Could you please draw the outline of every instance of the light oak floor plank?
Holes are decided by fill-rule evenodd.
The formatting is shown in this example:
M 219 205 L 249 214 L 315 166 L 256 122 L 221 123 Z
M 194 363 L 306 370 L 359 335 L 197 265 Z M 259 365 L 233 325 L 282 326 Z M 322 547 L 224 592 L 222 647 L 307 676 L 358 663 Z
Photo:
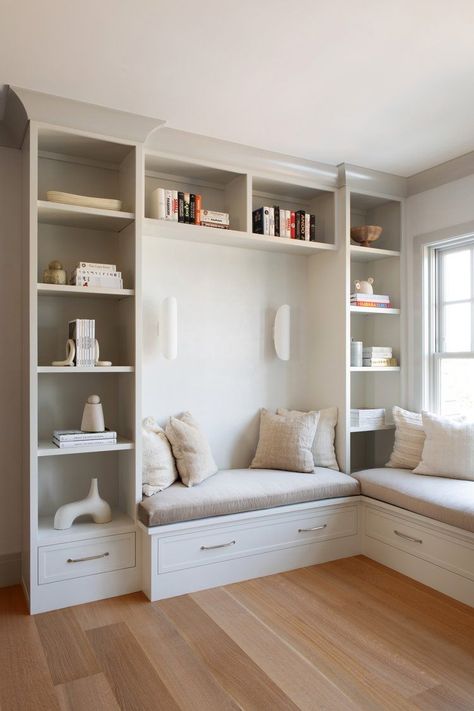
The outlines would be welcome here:
M 120 708 L 111 688 L 104 674 L 100 673 L 93 676 L 84 677 L 55 687 L 61 711 L 90 711 L 93 709 L 100 709 L 100 711 L 120 711 Z

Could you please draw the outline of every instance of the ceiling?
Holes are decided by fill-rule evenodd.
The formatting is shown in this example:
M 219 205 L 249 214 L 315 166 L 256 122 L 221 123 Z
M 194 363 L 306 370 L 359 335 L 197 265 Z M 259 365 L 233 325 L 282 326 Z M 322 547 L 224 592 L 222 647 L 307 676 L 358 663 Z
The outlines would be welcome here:
M 375 0 L 240 0 L 232 3 L 221 0 L 178 1 L 148 0 L 81 0 L 80 4 L 59 0 L 2 0 L 2 21 L 0 25 L 0 65 L 2 82 L 167 120 L 167 126 L 334 164 L 346 162 L 407 176 L 474 149 L 474 2 L 468 0 Z

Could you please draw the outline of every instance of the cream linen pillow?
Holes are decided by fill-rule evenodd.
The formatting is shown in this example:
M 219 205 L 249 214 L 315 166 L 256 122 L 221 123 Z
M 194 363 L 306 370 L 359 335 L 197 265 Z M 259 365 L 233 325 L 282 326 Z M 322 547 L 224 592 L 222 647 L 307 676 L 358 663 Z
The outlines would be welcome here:
M 166 427 L 166 434 L 172 446 L 172 450 L 176 460 L 177 468 L 183 484 L 190 487 L 200 483 L 217 472 L 218 468 L 215 462 L 207 439 L 197 423 L 188 411 L 177 417 L 171 417 Z
M 170 486 L 178 478 L 178 474 L 175 463 L 170 444 L 163 429 L 162 429 L 151 416 L 143 420 L 142 427 L 143 456 L 142 471 L 142 491 L 145 496 L 150 496 Z
M 423 411 L 422 416 L 426 437 L 421 461 L 413 473 L 429 475 L 468 480 L 474 481 L 474 421 L 469 421 L 459 418 L 451 418 L 439 416 Z
M 275 469 L 307 473 L 312 473 L 314 469 L 314 462 L 312 448 L 320 413 L 309 413 L 284 415 L 271 413 L 265 409 L 261 409 L 259 440 L 256 453 L 250 467 L 256 469 Z
M 330 407 L 315 412 L 320 415 L 312 448 L 314 461 L 315 466 L 323 467 L 333 469 L 339 471 L 334 445 L 335 437 L 335 428 L 337 423 L 338 411 L 336 407 Z M 290 410 L 279 408 L 277 414 L 287 415 L 296 414 L 305 414 L 300 411 Z
M 412 470 L 417 467 L 421 460 L 425 438 L 425 433 L 421 414 L 408 411 L 396 406 L 392 410 L 396 427 L 394 447 L 389 461 L 385 466 L 393 468 L 403 468 Z

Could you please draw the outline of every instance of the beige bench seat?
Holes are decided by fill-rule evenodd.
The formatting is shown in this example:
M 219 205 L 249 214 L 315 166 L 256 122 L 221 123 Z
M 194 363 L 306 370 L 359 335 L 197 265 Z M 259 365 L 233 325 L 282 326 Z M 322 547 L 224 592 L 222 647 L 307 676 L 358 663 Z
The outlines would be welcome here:
M 356 495 L 360 493 L 359 482 L 350 476 L 336 471 L 324 468 L 316 468 L 312 474 L 304 474 L 279 470 L 249 469 L 223 470 L 195 487 L 189 488 L 178 482 L 161 492 L 144 500 L 139 504 L 138 513 L 140 521 L 148 527 L 270 508 L 299 503 Z
M 402 469 L 380 468 L 375 468 L 358 472 L 354 474 L 360 481 L 362 494 L 438 521 L 466 530 L 474 532 L 474 481 L 470 481 L 415 474 L 411 471 Z

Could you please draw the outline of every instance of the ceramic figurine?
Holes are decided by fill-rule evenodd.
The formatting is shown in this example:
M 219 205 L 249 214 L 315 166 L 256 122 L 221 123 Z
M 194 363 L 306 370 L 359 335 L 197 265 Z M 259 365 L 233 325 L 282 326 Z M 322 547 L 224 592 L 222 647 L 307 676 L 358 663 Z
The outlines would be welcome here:
M 112 362 L 111 361 L 99 360 L 100 353 L 100 349 L 98 340 L 96 338 L 95 340 L 95 365 L 99 367 L 108 367 L 112 366 Z
M 90 515 L 95 523 L 101 524 L 110 522 L 112 519 L 112 514 L 110 505 L 100 497 L 98 489 L 98 478 L 92 478 L 90 488 L 87 497 L 81 500 L 69 503 L 62 506 L 57 510 L 54 519 L 54 529 L 63 530 L 71 527 L 76 518 L 83 515 Z
M 51 365 L 56 367 L 63 366 L 73 366 L 74 364 L 75 353 L 76 351 L 75 347 L 75 343 L 73 339 L 68 339 L 66 345 L 66 359 L 61 361 L 53 361 Z
M 53 284 L 60 285 L 65 285 L 67 282 L 67 276 L 62 264 L 58 260 L 54 260 L 49 263 L 48 268 L 43 271 L 43 283 Z
M 374 278 L 370 277 L 365 281 L 355 280 L 354 285 L 355 291 L 364 294 L 368 294 L 370 295 L 374 293 L 373 290 Z
M 103 410 L 99 395 L 90 395 L 88 398 L 84 408 L 81 426 L 81 431 L 86 432 L 105 432 L 105 427 Z

